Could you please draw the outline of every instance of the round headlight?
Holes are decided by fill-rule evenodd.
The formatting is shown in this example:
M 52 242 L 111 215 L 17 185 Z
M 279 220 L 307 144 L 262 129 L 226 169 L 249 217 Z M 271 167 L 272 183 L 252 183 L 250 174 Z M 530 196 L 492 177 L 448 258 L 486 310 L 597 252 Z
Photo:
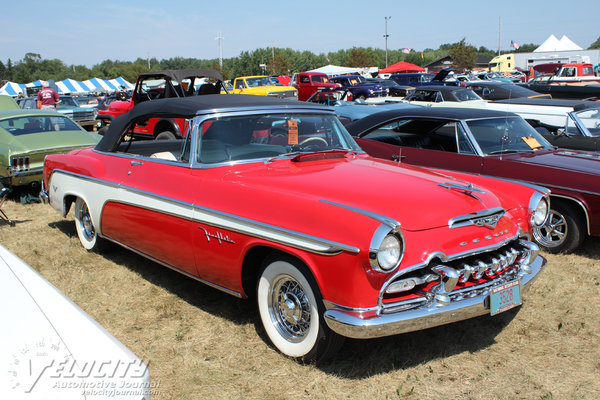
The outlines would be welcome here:
M 535 208 L 532 213 L 531 222 L 533 226 L 538 227 L 542 226 L 545 222 L 548 216 L 549 209 L 547 199 L 542 196 L 538 202 Z
M 380 268 L 384 270 L 389 270 L 394 268 L 398 263 L 400 259 L 402 252 L 402 246 L 400 241 L 396 235 L 392 234 L 388 234 L 383 240 L 377 252 L 377 260 Z

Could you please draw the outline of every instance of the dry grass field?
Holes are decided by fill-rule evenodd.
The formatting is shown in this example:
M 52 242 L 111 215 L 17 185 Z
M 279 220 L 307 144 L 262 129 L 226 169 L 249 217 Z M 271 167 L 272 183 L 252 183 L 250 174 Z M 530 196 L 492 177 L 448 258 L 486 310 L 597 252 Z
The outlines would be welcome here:
M 549 265 L 526 295 L 523 307 L 493 317 L 487 316 L 425 331 L 374 340 L 347 340 L 335 359 L 323 366 L 304 366 L 284 357 L 267 344 L 254 303 L 232 297 L 203 285 L 120 248 L 104 254 L 88 253 L 80 246 L 71 216 L 66 221 L 48 205 L 29 205 L 9 201 L 3 208 L 17 223 L 13 229 L 0 221 L 0 242 L 33 267 L 99 322 L 141 358 L 148 361 L 154 387 L 153 399 L 519 399 L 600 399 L 600 239 L 589 239 L 576 255 L 547 255 Z

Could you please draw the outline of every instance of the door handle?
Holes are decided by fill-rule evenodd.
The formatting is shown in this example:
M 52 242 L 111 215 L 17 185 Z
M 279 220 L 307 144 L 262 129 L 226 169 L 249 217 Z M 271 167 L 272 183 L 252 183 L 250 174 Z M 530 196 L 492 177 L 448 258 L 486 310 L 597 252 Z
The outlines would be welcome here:
M 394 154 L 394 155 L 391 156 L 392 161 L 400 161 L 406 158 L 406 156 L 402 156 Z
M 135 166 L 143 165 L 143 162 L 138 160 L 132 160 L 130 164 L 130 165 Z

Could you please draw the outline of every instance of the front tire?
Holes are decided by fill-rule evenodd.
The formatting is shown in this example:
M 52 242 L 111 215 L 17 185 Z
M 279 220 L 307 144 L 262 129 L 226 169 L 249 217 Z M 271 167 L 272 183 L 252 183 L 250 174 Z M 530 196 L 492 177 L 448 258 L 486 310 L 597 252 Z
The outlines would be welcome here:
M 95 227 L 93 225 L 88 207 L 85 201 L 81 198 L 77 198 L 75 202 L 74 213 L 76 229 L 80 242 L 85 249 L 89 251 L 98 251 L 102 246 L 102 239 L 98 237 Z
M 536 242 L 545 250 L 551 253 L 570 253 L 579 247 L 585 238 L 585 223 L 582 217 L 571 207 L 563 202 L 553 201 L 551 207 L 547 221 L 541 228 L 534 228 L 533 232 L 533 236 Z
M 318 362 L 326 360 L 335 354 L 343 342 L 343 338 L 332 331 L 328 328 L 322 316 L 323 312 L 322 299 L 316 284 L 309 282 L 314 280 L 305 267 L 293 259 L 279 258 L 266 263 L 261 273 L 257 286 L 257 297 L 258 307 L 263 326 L 270 340 L 279 351 L 302 362 Z

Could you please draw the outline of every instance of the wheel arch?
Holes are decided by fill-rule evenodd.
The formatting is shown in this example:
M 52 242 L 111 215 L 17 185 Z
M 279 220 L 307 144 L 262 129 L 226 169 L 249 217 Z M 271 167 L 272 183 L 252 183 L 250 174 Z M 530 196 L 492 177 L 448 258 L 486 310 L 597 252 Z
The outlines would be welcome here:
M 263 245 L 259 245 L 248 250 L 242 263 L 241 279 L 243 294 L 248 298 L 254 298 L 256 285 L 259 278 L 259 274 L 266 259 L 278 257 L 290 260 L 299 263 L 302 269 L 301 272 L 305 273 L 307 280 L 315 285 L 315 289 L 322 295 L 322 291 L 317 277 L 315 274 L 314 269 L 309 266 L 311 264 L 297 254 L 273 247 Z
M 553 202 L 557 202 L 573 206 L 572 209 L 579 213 L 585 222 L 586 226 L 585 231 L 589 237 L 591 231 L 590 228 L 590 222 L 589 213 L 585 205 L 582 201 L 575 198 L 559 194 L 555 194 L 551 192 L 550 195 L 550 203 L 551 207 Z

